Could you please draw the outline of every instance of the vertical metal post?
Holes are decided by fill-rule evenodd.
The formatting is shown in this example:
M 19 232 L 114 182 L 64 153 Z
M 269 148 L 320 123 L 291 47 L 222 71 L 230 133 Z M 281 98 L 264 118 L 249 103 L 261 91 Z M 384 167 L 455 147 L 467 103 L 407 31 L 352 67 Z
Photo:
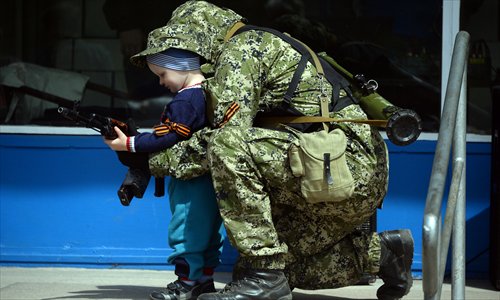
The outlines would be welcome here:
M 425 299 L 440 299 L 447 251 L 449 247 L 450 233 L 454 224 L 453 219 L 463 223 L 460 228 L 464 228 L 465 216 L 456 216 L 455 211 L 459 209 L 454 206 L 460 194 L 464 194 L 465 184 L 462 177 L 465 166 L 465 130 L 466 122 L 464 110 L 466 103 L 463 81 L 465 75 L 470 35 L 462 31 L 456 35 L 446 91 L 445 101 L 441 121 L 439 133 L 426 202 L 422 235 L 423 243 L 423 287 Z M 441 214 L 442 200 L 452 143 L 461 150 L 454 152 L 453 177 L 449 203 L 451 208 L 447 212 L 447 220 L 444 226 L 444 231 L 441 230 Z M 465 264 L 458 260 L 454 264 L 454 270 L 460 270 L 465 268 Z M 464 234 L 455 236 L 455 229 L 453 229 L 454 237 L 458 243 L 463 243 Z M 460 99 L 462 99 L 463 105 L 459 105 Z M 456 253 L 463 255 L 464 251 Z M 459 114 L 459 106 L 461 109 Z
M 450 67 L 451 65 L 451 59 L 453 51 L 454 43 L 456 36 L 460 29 L 460 12 L 461 0 L 443 0 L 442 3 L 443 10 L 442 19 L 442 33 L 441 70 L 441 90 L 446 92 Z M 441 98 L 441 112 L 444 109 L 445 95 L 442 91 Z
M 462 87 L 457 116 L 457 122 L 454 137 L 454 146 L 453 153 L 454 161 L 461 160 L 464 162 L 464 170 L 461 180 L 457 200 L 455 216 L 453 223 L 452 262 L 452 299 L 465 299 L 465 259 L 466 255 L 465 251 L 466 229 L 466 217 L 465 213 L 466 209 L 466 130 L 467 88 L 467 65 L 464 72 Z

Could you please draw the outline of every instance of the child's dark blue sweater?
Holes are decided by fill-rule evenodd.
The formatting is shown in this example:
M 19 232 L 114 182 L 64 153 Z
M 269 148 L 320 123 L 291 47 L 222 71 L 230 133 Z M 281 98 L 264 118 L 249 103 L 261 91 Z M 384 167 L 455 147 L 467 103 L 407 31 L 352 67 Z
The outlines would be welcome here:
M 187 139 L 196 131 L 206 126 L 207 122 L 206 115 L 206 105 L 204 92 L 200 84 L 195 86 L 187 87 L 179 91 L 172 100 L 165 107 L 161 119 L 161 124 L 154 127 L 154 133 L 141 133 L 134 137 L 129 138 L 127 144 L 128 150 L 132 152 L 157 152 L 168 148 L 180 141 Z

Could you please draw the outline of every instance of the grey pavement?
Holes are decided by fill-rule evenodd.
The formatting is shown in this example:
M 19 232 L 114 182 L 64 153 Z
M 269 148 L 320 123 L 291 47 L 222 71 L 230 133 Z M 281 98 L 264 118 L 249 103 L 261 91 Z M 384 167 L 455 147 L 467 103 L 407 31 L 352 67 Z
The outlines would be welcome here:
M 105 299 L 146 300 L 151 291 L 165 286 L 176 279 L 173 271 L 114 269 L 55 268 L 34 268 L 0 267 L 0 300 L 17 300 L 32 299 L 41 300 L 64 299 Z M 334 300 L 357 299 L 376 299 L 376 290 L 383 282 L 379 279 L 374 284 L 354 286 L 336 289 L 310 291 L 295 289 L 293 295 L 293 300 Z M 466 299 L 477 300 L 500 300 L 500 292 L 496 290 L 486 281 L 468 281 L 466 289 Z M 423 299 L 422 281 L 415 280 L 414 285 L 409 294 L 403 299 Z M 231 278 L 231 273 L 215 273 L 216 288 L 221 289 Z M 441 300 L 451 299 L 451 284 L 444 284 Z

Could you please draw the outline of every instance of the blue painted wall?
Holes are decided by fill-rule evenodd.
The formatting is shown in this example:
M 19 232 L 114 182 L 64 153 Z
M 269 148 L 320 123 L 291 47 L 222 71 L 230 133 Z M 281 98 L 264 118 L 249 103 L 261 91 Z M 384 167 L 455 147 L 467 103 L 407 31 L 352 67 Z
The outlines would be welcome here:
M 22 135 L 0 134 L 0 265 L 75 266 L 171 269 L 166 263 L 166 257 L 171 253 L 167 243 L 167 227 L 170 217 L 167 198 L 154 198 L 152 182 L 143 199 L 134 199 L 130 207 L 123 207 L 115 194 L 124 177 L 126 169 L 120 165 L 113 152 L 104 145 L 100 136 Z M 391 168 L 389 190 L 382 210 L 378 211 L 378 231 L 400 228 L 412 228 L 416 244 L 413 271 L 418 274 L 422 267 L 421 260 L 422 248 L 421 237 L 423 214 L 436 143 L 431 141 L 418 141 L 410 146 L 400 147 L 389 144 Z M 486 276 L 488 269 L 490 182 L 491 143 L 469 143 L 467 147 L 467 269 L 471 276 Z M 229 270 L 236 256 L 234 249 L 227 245 L 222 256 L 223 266 L 218 270 Z
M 383 209 L 378 211 L 378 231 L 402 228 L 410 228 L 415 239 L 415 251 L 413 269 L 416 273 L 421 273 L 422 267 L 422 232 L 423 216 L 436 145 L 435 141 L 417 141 L 416 143 L 403 147 L 399 147 L 387 142 L 390 154 L 390 175 L 388 193 L 384 201 Z M 467 143 L 466 199 L 466 269 L 469 277 L 486 277 L 488 272 L 489 246 L 489 211 L 490 205 L 491 143 Z M 443 205 L 443 216 L 446 208 L 447 191 L 445 191 Z M 448 176 L 448 185 L 452 176 Z

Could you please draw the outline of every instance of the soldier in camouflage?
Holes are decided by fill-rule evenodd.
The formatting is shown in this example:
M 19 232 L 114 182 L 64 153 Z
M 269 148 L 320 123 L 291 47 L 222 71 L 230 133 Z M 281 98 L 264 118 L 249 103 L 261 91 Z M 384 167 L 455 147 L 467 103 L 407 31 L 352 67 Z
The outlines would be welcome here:
M 412 284 L 411 269 L 413 254 L 413 240 L 408 230 L 389 231 L 378 234 L 354 230 L 369 218 L 381 204 L 387 190 L 388 172 L 388 157 L 385 143 L 376 129 L 366 124 L 354 123 L 329 123 L 329 129 L 341 128 L 347 138 L 346 159 L 355 183 L 353 196 L 341 201 L 327 201 L 312 203 L 303 197 L 300 190 L 300 179 L 292 174 L 288 153 L 291 145 L 297 143 L 297 136 L 289 131 L 258 127 L 255 123 L 257 114 L 270 113 L 282 107 L 284 96 L 301 56 L 290 44 L 269 32 L 251 29 L 233 36 L 235 28 L 245 19 L 231 10 L 220 8 L 204 1 L 189 1 L 176 9 L 167 25 L 149 33 L 147 49 L 131 58 L 132 64 L 144 65 L 146 56 L 174 47 L 198 53 L 208 62 L 201 68 L 204 73 L 211 76 L 204 84 L 210 108 L 208 113 L 213 127 L 200 130 L 189 139 L 150 157 L 150 169 L 153 176 L 171 176 L 188 179 L 211 171 L 220 210 L 229 239 L 241 255 L 233 272 L 233 281 L 220 292 L 199 295 L 199 300 L 222 299 L 292 299 L 291 289 L 295 287 L 305 289 L 337 288 L 357 283 L 363 274 L 376 274 L 384 280 L 384 285 L 377 290 L 378 299 L 399 299 L 408 293 Z M 304 115 L 315 116 L 320 114 L 320 97 L 326 95 L 330 98 L 335 87 L 319 76 L 314 65 L 308 62 L 291 100 L 290 107 Z M 331 117 L 346 119 L 367 119 L 366 115 L 358 105 L 354 103 L 338 111 L 329 112 Z M 340 98 L 347 95 L 346 90 L 340 90 Z

